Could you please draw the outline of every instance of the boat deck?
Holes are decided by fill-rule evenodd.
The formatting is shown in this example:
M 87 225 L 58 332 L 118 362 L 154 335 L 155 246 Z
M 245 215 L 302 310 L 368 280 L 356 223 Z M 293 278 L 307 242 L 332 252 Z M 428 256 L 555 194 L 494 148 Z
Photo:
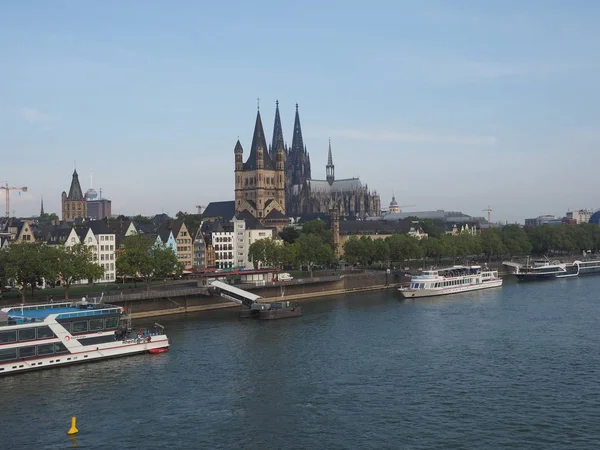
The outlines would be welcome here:
M 89 304 L 85 307 L 75 306 L 71 303 L 65 303 L 34 305 L 15 306 L 1 309 L 1 311 L 8 315 L 8 319 L 16 321 L 18 323 L 44 321 L 49 315 L 59 314 L 59 318 L 67 318 L 81 316 L 108 314 L 118 312 L 120 309 L 111 305 L 101 304 Z

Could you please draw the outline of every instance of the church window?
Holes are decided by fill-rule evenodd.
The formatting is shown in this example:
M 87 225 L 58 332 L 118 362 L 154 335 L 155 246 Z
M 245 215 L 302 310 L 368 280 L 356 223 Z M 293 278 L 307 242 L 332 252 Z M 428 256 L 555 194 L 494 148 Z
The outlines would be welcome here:
M 245 185 L 248 186 L 248 181 L 249 181 L 247 177 L 245 180 Z

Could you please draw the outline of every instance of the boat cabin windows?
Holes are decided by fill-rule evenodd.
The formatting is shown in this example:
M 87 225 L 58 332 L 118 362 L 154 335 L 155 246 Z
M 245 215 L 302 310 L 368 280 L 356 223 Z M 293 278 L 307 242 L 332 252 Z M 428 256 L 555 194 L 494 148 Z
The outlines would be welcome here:
M 109 330 L 112 329 L 116 329 L 118 326 L 119 321 L 119 317 L 110 317 L 105 320 L 105 329 Z
M 37 339 L 49 339 L 54 337 L 54 334 L 51 329 L 47 326 L 45 326 L 37 328 Z
M 17 334 L 16 330 L 12 330 L 14 331 L 8 331 L 0 332 L 0 344 L 15 342 L 17 341 Z
M 104 319 L 93 319 L 89 321 L 89 331 L 95 331 L 102 330 L 104 327 Z
M 0 349 L 0 362 L 3 361 L 8 361 L 13 360 L 17 358 L 17 350 L 16 348 L 12 348 L 10 349 Z
M 19 336 L 19 340 L 20 342 L 25 341 L 35 340 L 36 338 L 36 328 L 25 328 L 27 329 L 22 329 L 18 331 Z
M 88 329 L 88 321 L 78 321 L 72 323 L 72 333 L 77 333 L 86 332 Z
M 0 349 L 0 363 L 2 362 L 11 361 L 19 359 L 31 359 L 36 357 L 46 357 L 55 354 L 61 354 L 68 353 L 68 351 L 62 343 L 52 343 L 48 344 L 43 344 L 35 346 L 30 346 L 7 349 Z
M 37 346 L 37 352 L 38 356 L 42 356 L 54 354 L 54 344 L 43 344 L 45 345 L 41 345 Z
M 27 347 L 20 347 L 18 350 L 19 354 L 19 358 L 28 358 L 32 357 L 36 355 L 36 346 L 29 346 Z
M 75 321 L 69 320 L 60 320 L 59 323 L 69 332 L 73 334 L 84 333 L 88 331 L 93 331 L 112 330 L 117 329 L 119 322 L 119 317 L 115 316 L 104 319 L 102 318 L 98 318 L 87 320 L 79 320 Z

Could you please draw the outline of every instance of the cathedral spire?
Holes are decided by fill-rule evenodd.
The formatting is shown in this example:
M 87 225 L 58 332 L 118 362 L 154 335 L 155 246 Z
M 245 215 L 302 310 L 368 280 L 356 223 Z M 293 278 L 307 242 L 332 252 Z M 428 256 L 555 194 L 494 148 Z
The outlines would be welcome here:
M 276 104 L 276 108 L 273 133 L 271 149 L 270 153 L 272 159 L 275 159 L 275 155 L 277 150 L 286 148 L 285 147 L 279 109 L 279 103 L 277 99 Z
M 303 141 L 302 133 L 299 116 L 298 105 L 296 102 L 296 109 L 294 126 L 294 130 L 292 144 L 292 152 L 294 153 L 301 154 L 305 149 Z
M 326 166 L 326 178 L 330 186 L 331 185 L 332 185 L 335 179 L 334 172 L 334 166 L 332 156 L 331 144 L 331 140 L 329 137 L 329 139 L 328 162 Z

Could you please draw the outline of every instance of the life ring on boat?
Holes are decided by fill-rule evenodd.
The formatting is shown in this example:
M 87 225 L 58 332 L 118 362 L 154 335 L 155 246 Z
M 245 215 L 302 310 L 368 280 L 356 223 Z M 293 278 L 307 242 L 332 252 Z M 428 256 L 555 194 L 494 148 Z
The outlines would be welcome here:
M 69 341 L 71 339 L 70 336 L 66 336 L 65 339 L 67 341 Z

